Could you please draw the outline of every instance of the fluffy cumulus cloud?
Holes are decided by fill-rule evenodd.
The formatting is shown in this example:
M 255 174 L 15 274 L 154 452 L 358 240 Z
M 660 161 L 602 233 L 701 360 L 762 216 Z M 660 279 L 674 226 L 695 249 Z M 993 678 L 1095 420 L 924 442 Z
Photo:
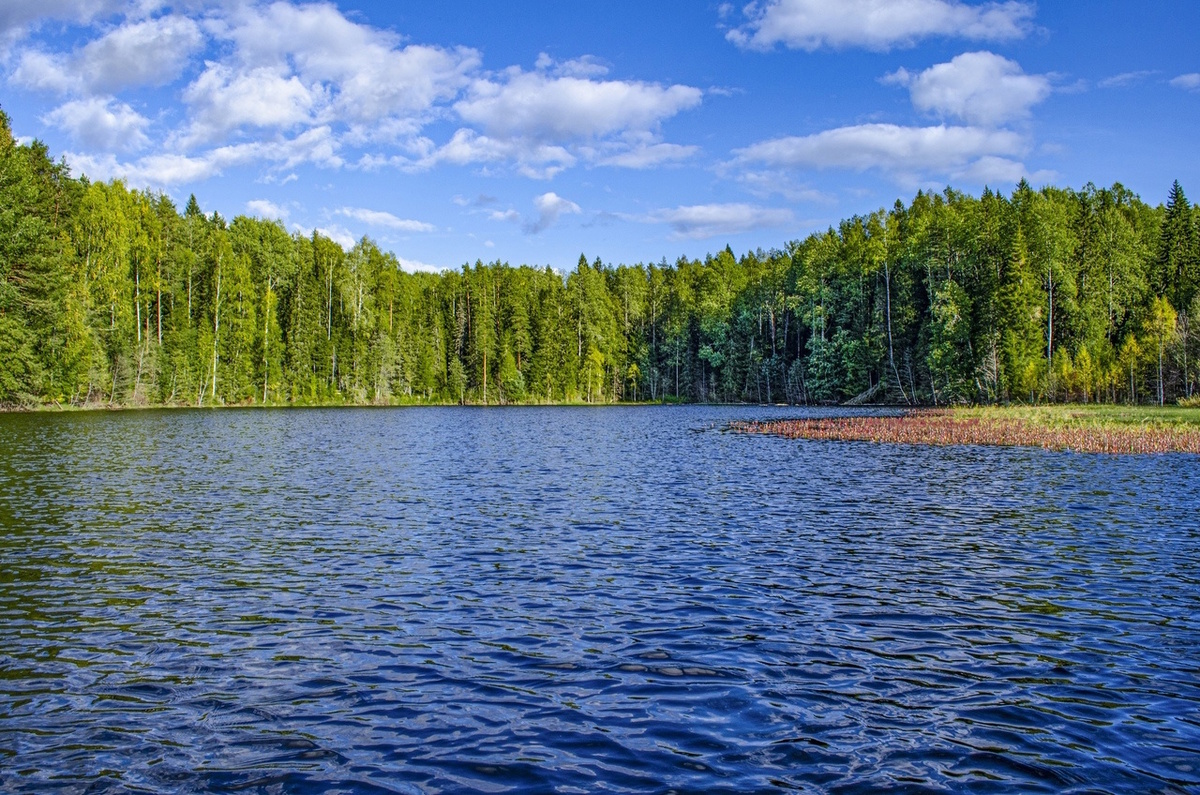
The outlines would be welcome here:
M 397 35 L 348 20 L 333 4 L 296 5 L 279 1 L 265 7 L 247 5 L 213 28 L 216 36 L 233 43 L 238 66 L 249 71 L 263 68 L 292 73 L 306 85 L 321 84 L 330 95 L 325 116 L 368 126 L 396 116 L 423 116 L 437 103 L 455 98 L 481 64 L 479 52 L 466 47 L 448 48 L 415 44 L 403 45 Z
M 702 91 L 688 86 L 599 79 L 607 70 L 588 58 L 558 64 L 543 54 L 538 60 L 536 71 L 528 72 L 516 67 L 475 80 L 453 108 L 461 120 L 473 126 L 459 128 L 445 144 L 439 147 L 428 141 L 424 151 L 404 164 L 409 170 L 424 170 L 443 163 L 497 165 L 512 163 L 518 172 L 530 178 L 548 179 L 581 161 L 597 165 L 642 169 L 691 158 L 699 151 L 697 147 L 662 142 L 658 130 L 662 122 L 701 103 Z
M 426 170 L 442 163 L 448 163 L 456 165 L 514 163 L 519 173 L 532 179 L 549 179 L 562 171 L 575 165 L 578 159 L 566 147 L 542 142 L 497 138 L 481 135 L 472 129 L 458 129 L 445 145 L 438 147 L 426 139 L 427 151 L 419 157 L 410 161 L 400 159 L 396 164 L 408 171 Z
M 946 117 L 955 117 L 973 125 L 996 126 L 1027 117 L 1032 107 L 1045 99 L 1051 93 L 1051 83 L 1045 76 L 1025 74 L 1018 63 L 989 52 L 973 52 L 960 55 L 948 62 L 936 65 L 922 72 L 914 74 L 902 69 L 886 77 L 884 81 L 908 87 L 916 109 Z
M 668 86 L 630 81 L 602 80 L 572 76 L 552 76 L 541 71 L 523 72 L 519 68 L 506 71 L 500 80 L 480 79 L 472 84 L 466 97 L 453 106 L 463 120 L 478 126 L 491 135 L 509 138 L 519 137 L 539 141 L 558 141 L 594 138 L 630 130 L 640 131 L 657 126 L 660 122 L 701 103 L 702 92 L 696 88 L 679 85 Z
M 116 12 L 129 6 L 128 0 L 6 0 L 0 7 L 0 31 L 5 31 L 38 22 L 53 20 L 64 20 L 84 22 L 104 14 Z M 154 7 L 156 3 L 142 2 L 134 5 L 145 7 Z
M 102 16 L 130 10 L 128 0 L 4 0 L 0 5 L 0 51 L 25 37 L 32 28 L 49 21 L 66 21 L 78 23 L 85 23 Z M 142 0 L 134 4 L 134 11 L 143 13 L 157 8 L 160 4 L 157 0 Z
M 543 53 L 532 72 L 515 67 L 474 80 L 452 109 L 467 126 L 458 130 L 447 144 L 415 162 L 415 167 L 427 167 L 444 161 L 458 164 L 514 162 L 520 174 L 537 178 L 549 178 L 581 161 L 591 164 L 639 169 L 687 159 L 698 152 L 698 147 L 662 142 L 659 130 L 663 122 L 702 103 L 703 91 L 690 86 L 603 79 L 608 69 L 589 58 L 557 63 Z
M 734 235 L 762 229 L 783 227 L 795 222 L 792 210 L 766 207 L 740 203 L 683 206 L 658 210 L 639 219 L 645 222 L 669 225 L 678 238 L 705 239 L 722 235 Z
M 7 58 L 9 84 L 72 100 L 42 119 L 71 133 L 80 147 L 71 160 L 92 173 L 138 178 L 152 163 L 164 169 L 152 182 L 159 185 L 203 179 L 241 165 L 257 167 L 269 181 L 279 169 L 305 163 L 341 167 L 343 155 L 363 170 L 389 166 L 415 173 L 444 165 L 473 166 L 485 174 L 510 172 L 545 180 L 579 164 L 644 169 L 685 161 L 699 153 L 698 147 L 664 141 L 663 122 L 702 103 L 703 91 L 690 86 L 607 78 L 609 67 L 592 56 L 560 61 L 542 53 L 531 71 L 516 67 L 485 73 L 480 52 L 468 47 L 426 45 L 348 17 L 333 2 L 187 2 L 170 6 L 160 0 L 117 3 L 104 0 L 14 0 L 0 10 L 0 22 L 22 35 L 53 18 L 83 26 L 84 41 L 71 49 L 51 48 L 52 36 L 22 44 Z M 182 106 L 164 105 L 152 125 L 117 99 L 124 90 L 171 85 Z M 143 147 L 157 147 L 156 154 L 123 164 L 113 156 Z M 436 142 L 426 131 L 434 121 L 458 121 Z M 98 122 L 88 130 L 84 111 Z M 313 159 L 297 160 L 298 151 Z
M 271 219 L 286 220 L 290 213 L 286 207 L 282 207 L 269 200 L 261 199 L 251 200 L 246 203 L 246 208 L 249 213 L 260 218 Z
M 1176 77 L 1170 81 L 1170 85 L 1182 89 L 1195 91 L 1200 90 L 1200 73 L 1190 73 Z
M 354 219 L 373 227 L 379 227 L 406 232 L 433 232 L 436 228 L 431 224 L 415 220 L 400 218 L 388 212 L 359 208 L 343 207 L 336 211 L 338 215 Z
M 320 226 L 312 230 L 308 230 L 309 234 L 314 231 L 336 243 L 344 249 L 348 250 L 353 248 L 359 241 L 350 230 L 336 224 Z
M 192 122 L 189 129 L 180 139 L 185 146 L 208 143 L 224 139 L 231 132 L 246 127 L 288 130 L 312 119 L 313 108 L 321 94 L 320 89 L 311 90 L 295 76 L 287 76 L 269 67 L 240 71 L 218 63 L 209 63 L 206 69 L 183 93 L 184 100 L 192 109 Z
M 983 158 L 1011 158 L 1021 154 L 1028 148 L 1024 137 L 1012 131 L 956 126 L 908 127 L 889 124 L 866 124 L 828 130 L 813 135 L 784 137 L 761 142 L 735 152 L 735 165 L 763 164 L 770 167 L 796 169 L 819 168 L 842 168 L 861 171 L 878 170 L 909 181 L 924 175 L 951 175 L 962 172 Z
M 35 49 L 27 49 L 20 54 L 12 78 L 15 83 L 26 87 L 63 93 L 112 92 L 131 87 L 164 85 L 177 79 L 191 59 L 206 43 L 198 23 L 186 17 L 171 15 L 163 17 L 124 24 L 68 54 L 49 53 Z
M 148 155 L 131 162 L 121 162 L 112 154 L 67 153 L 65 157 L 76 173 L 83 173 L 94 179 L 122 178 L 135 185 L 165 188 L 204 180 L 221 174 L 229 169 L 247 166 L 269 167 L 284 171 L 302 164 L 314 164 L 321 167 L 336 168 L 344 164 L 337 152 L 337 143 L 328 126 L 309 129 L 294 137 L 267 141 L 254 141 L 217 147 L 195 154 L 164 152 Z
M 970 163 L 964 168 L 951 174 L 955 180 L 963 180 L 979 184 L 999 185 L 1004 184 L 1015 184 L 1024 178 L 1035 184 L 1048 184 L 1058 180 L 1059 175 L 1051 170 L 1032 170 L 1026 167 L 1024 163 L 1007 158 L 994 156 L 985 156 Z
M 131 151 L 144 148 L 150 141 L 145 132 L 150 122 L 127 104 L 119 102 L 110 97 L 95 97 L 66 103 L 47 114 L 42 121 L 66 131 L 79 143 L 90 149 L 109 151 Z
M 92 89 L 114 91 L 128 86 L 163 85 L 178 78 L 186 65 L 206 41 L 196 22 L 183 16 L 171 15 L 121 26 L 83 47 L 77 58 L 78 67 L 83 72 L 82 77 Z
M 911 46 L 921 39 L 933 36 L 961 37 L 976 40 L 1012 40 L 1026 34 L 1034 14 L 1033 4 L 1025 2 L 992 2 L 974 6 L 955 0 L 806 0 L 766 0 L 745 6 L 746 24 L 728 31 L 727 38 L 742 48 L 768 50 L 779 44 L 798 49 L 861 47 L 878 51 Z

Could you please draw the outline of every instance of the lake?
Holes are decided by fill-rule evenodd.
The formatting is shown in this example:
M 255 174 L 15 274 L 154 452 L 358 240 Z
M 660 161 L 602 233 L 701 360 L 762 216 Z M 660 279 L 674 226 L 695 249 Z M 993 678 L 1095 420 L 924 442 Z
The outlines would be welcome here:
M 803 408 L 712 407 L 299 409 L 1 415 L 0 427 L 0 791 L 18 793 L 250 792 L 255 793 L 612 792 L 1185 792 L 1200 786 L 1200 458 L 1097 456 L 1012 448 L 925 448 L 743 436 L 722 430 L 730 420 L 805 415 Z

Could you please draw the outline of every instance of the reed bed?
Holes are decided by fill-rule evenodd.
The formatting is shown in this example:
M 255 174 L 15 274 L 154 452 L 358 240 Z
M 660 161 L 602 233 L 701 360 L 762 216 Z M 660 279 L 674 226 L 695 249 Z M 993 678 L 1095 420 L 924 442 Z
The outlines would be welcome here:
M 734 422 L 729 426 L 734 432 L 783 436 L 792 439 L 828 440 L 941 446 L 958 445 L 1026 446 L 1059 451 L 1116 454 L 1200 453 L 1200 427 L 1188 425 L 1123 425 L 1092 423 L 1044 424 L 1017 417 L 956 416 L 952 411 L 929 410 L 908 412 L 898 416 L 855 416 Z

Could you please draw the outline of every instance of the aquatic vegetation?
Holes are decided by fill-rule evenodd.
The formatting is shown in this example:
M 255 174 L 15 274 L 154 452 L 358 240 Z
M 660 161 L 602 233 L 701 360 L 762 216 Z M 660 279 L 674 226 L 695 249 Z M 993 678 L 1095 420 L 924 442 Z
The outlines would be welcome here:
M 776 435 L 792 439 L 863 441 L 887 444 L 1029 446 L 1061 451 L 1119 454 L 1180 453 L 1200 453 L 1200 426 L 1184 423 L 1166 424 L 1154 423 L 1138 424 L 1096 421 L 1067 417 L 1055 417 L 1056 421 L 994 411 L 969 413 L 946 410 L 919 410 L 891 416 L 850 416 L 733 422 L 729 426 L 734 432 Z

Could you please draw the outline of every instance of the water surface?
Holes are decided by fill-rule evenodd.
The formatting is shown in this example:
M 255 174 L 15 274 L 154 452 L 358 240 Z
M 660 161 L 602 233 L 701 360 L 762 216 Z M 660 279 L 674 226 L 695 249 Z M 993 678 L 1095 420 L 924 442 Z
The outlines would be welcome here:
M 797 409 L 640 407 L 620 408 L 182 411 L 0 416 L 0 791 L 23 793 L 261 792 L 338 793 L 683 791 L 687 792 L 1186 792 L 1200 785 L 1200 460 L 1189 456 L 1105 457 L 1008 448 L 920 448 L 741 436 L 721 431 L 729 420 L 797 415 Z

